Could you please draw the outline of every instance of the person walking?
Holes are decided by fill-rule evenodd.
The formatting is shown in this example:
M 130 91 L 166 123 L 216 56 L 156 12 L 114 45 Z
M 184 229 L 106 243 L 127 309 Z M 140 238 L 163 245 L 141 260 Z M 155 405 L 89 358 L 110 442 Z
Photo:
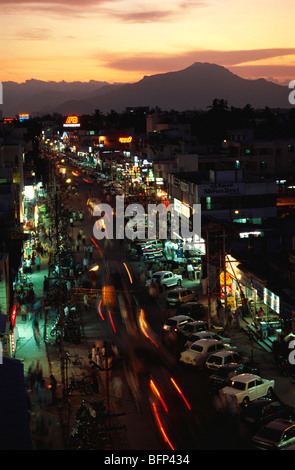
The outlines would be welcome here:
M 48 402 L 47 399 L 47 391 L 45 385 L 45 380 L 42 378 L 36 382 L 35 387 L 36 394 L 38 403 L 41 409 L 46 407 Z
M 32 324 L 33 329 L 33 333 L 36 344 L 39 349 L 40 347 L 40 331 L 38 322 L 35 316 L 34 316 Z
M 52 399 L 51 404 L 54 405 L 57 403 L 57 382 L 53 374 L 51 374 L 50 377 L 50 387 L 51 395 Z
M 44 276 L 43 287 L 43 294 L 46 295 L 47 295 L 49 287 L 49 281 L 47 277 L 48 276 Z
M 36 268 L 39 273 L 40 269 L 41 262 L 39 254 L 36 256 Z
M 89 308 L 88 297 L 86 293 L 83 297 L 84 308 L 86 312 Z

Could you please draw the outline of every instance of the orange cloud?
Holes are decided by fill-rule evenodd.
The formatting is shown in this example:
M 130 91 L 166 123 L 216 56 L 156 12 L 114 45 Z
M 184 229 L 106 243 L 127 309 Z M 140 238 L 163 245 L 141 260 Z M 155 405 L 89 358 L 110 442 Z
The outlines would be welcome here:
M 177 69 L 183 66 L 189 65 L 194 62 L 208 62 L 229 67 L 244 64 L 248 62 L 258 61 L 266 59 L 277 58 L 282 58 L 287 55 L 295 55 L 295 48 L 272 48 L 270 49 L 225 51 L 211 50 L 196 50 L 188 51 L 172 55 L 147 53 L 143 52 L 139 54 L 127 55 L 122 57 L 122 53 L 118 58 L 115 52 L 110 60 L 105 60 L 105 66 L 111 68 L 122 70 L 137 71 L 137 70 L 156 71 L 154 70 L 168 71 Z M 110 54 L 107 55 L 108 59 L 110 58 Z M 102 58 L 101 53 L 99 58 Z

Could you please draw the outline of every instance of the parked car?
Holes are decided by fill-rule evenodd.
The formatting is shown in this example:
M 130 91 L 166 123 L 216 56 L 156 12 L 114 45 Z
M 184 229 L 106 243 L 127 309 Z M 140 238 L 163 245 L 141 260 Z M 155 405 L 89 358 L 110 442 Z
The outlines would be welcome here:
M 287 450 L 289 445 L 294 445 L 295 441 L 295 422 L 282 419 L 275 419 L 262 427 L 252 439 L 252 445 L 255 449 L 264 450 L 278 450 L 285 449 Z
M 206 307 L 202 304 L 195 302 L 188 302 L 184 304 L 181 304 L 177 309 L 176 314 L 183 314 L 188 315 L 192 317 L 196 320 L 202 320 L 207 314 L 207 307 Z
M 187 323 L 192 322 L 193 320 L 191 317 L 183 315 L 177 315 L 167 319 L 163 326 L 163 330 L 168 331 L 178 331 L 179 329 L 180 328 Z
M 213 353 L 227 348 L 227 346 L 221 342 L 214 339 L 202 339 L 193 343 L 190 348 L 186 350 L 181 352 L 180 357 L 180 362 L 191 365 L 201 368 L 204 364 L 209 356 Z
M 145 247 L 143 250 L 143 256 L 145 261 L 151 259 L 163 257 L 163 249 L 159 248 L 154 248 L 156 247 L 148 246 L 150 247 Z
M 189 338 L 196 333 L 206 331 L 208 330 L 208 324 L 206 321 L 194 320 L 194 321 L 187 325 L 183 328 L 181 329 L 181 333 L 183 333 L 185 337 Z
M 222 388 L 220 392 L 227 396 L 231 396 L 235 399 L 237 403 L 246 406 L 249 402 L 261 397 L 272 397 L 275 381 L 273 380 L 264 379 L 257 375 L 253 374 L 245 374 L 240 374 L 234 377 L 233 378 L 230 385 Z
M 167 306 L 176 307 L 177 307 L 182 303 L 186 303 L 188 302 L 197 300 L 198 296 L 199 295 L 195 292 L 188 289 L 182 288 L 177 288 L 179 289 L 174 289 L 167 294 L 166 301 Z
M 281 402 L 281 401 L 269 399 L 270 398 L 260 398 L 249 403 L 249 405 L 243 409 L 242 416 L 243 420 L 253 428 L 260 428 L 271 421 L 278 419 L 285 419 L 290 421 L 294 420 L 295 415 L 294 408 Z
M 200 339 L 214 339 L 226 344 L 230 347 L 234 347 L 230 345 L 230 338 L 225 338 L 211 331 L 202 331 L 195 333 L 189 337 L 185 344 L 185 348 L 189 348 L 192 344 Z
M 146 240 L 145 245 L 144 243 L 143 249 L 145 249 L 149 247 L 156 248 L 164 249 L 163 248 L 163 244 L 162 240 L 158 239 L 153 239 L 155 240 Z
M 250 359 L 242 357 L 238 352 L 231 350 L 227 350 L 229 351 L 222 351 L 215 353 L 208 358 L 206 362 L 206 368 L 215 370 L 227 364 L 232 363 L 245 363 L 250 361 L 248 360 Z
M 151 279 L 147 280 L 146 284 L 147 288 L 151 283 L 152 281 L 158 284 L 163 290 L 167 288 L 172 286 L 179 285 L 180 287 L 182 280 L 182 275 L 172 273 L 171 271 L 157 271 L 159 272 L 155 272 L 152 276 Z M 183 312 L 179 313 L 188 315 L 187 314 Z
M 216 370 L 213 374 L 209 376 L 209 387 L 211 392 L 215 392 L 230 384 L 233 377 L 240 374 L 245 373 L 260 375 L 260 371 L 255 367 L 248 364 L 244 364 L 230 363 L 223 366 Z

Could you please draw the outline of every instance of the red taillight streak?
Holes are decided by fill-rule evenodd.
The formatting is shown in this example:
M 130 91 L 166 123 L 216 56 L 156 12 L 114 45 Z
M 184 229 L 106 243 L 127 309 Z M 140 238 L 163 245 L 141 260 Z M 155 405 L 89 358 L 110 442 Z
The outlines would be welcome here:
M 116 333 L 116 331 L 113 321 L 110 310 L 108 311 L 112 326 L 115 333 Z
M 104 318 L 101 311 L 102 298 L 99 303 L 98 310 L 101 317 L 104 322 Z
M 175 450 L 167 436 L 164 429 L 159 417 L 156 407 L 155 403 L 153 402 L 152 404 L 155 416 L 160 430 L 163 435 L 164 439 L 168 444 L 171 449 L 174 450 Z
M 172 383 L 178 392 L 181 396 L 189 410 L 191 410 L 191 408 L 185 397 L 180 389 L 172 377 L 170 377 L 170 379 Z
M 160 393 L 152 379 L 150 381 L 150 386 L 153 391 L 160 400 L 163 406 L 165 411 L 168 412 L 168 409 Z

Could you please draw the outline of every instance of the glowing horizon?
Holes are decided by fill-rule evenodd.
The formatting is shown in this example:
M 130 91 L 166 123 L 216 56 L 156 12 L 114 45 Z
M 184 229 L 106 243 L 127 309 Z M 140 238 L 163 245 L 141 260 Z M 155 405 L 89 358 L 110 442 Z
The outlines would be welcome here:
M 244 79 L 264 78 L 281 83 L 286 83 L 295 78 L 295 54 L 293 24 L 294 3 L 290 0 L 283 0 L 278 4 L 271 0 L 263 0 L 258 3 L 253 0 L 210 0 L 185 2 L 174 0 L 146 4 L 142 1 L 116 0 L 0 0 L 2 24 L 0 35 L 1 41 L 5 46 L 2 50 L 0 82 L 11 81 L 22 83 L 31 79 L 47 81 L 104 81 L 108 83 L 132 83 L 140 80 L 145 76 L 181 70 L 197 62 L 210 62 L 223 66 Z

